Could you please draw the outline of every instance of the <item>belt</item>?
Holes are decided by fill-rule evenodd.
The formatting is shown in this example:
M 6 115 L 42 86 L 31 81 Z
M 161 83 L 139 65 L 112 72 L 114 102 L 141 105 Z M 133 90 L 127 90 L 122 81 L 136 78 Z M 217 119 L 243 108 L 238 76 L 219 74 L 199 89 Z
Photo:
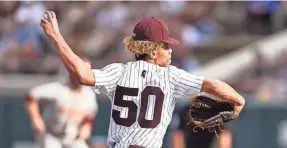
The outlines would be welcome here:
M 142 146 L 134 145 L 130 145 L 129 148 L 145 148 Z

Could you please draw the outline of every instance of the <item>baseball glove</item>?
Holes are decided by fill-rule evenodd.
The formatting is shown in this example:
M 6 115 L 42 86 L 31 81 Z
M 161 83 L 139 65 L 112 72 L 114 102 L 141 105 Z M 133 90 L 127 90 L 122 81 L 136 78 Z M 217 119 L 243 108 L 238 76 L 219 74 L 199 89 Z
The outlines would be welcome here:
M 220 128 L 223 124 L 228 123 L 230 124 L 231 121 L 237 119 L 233 113 L 234 107 L 234 103 L 228 102 L 207 93 L 203 92 L 199 94 L 194 98 L 190 107 L 189 114 L 190 120 L 188 124 L 193 124 L 194 126 L 193 130 L 196 132 L 194 129 L 198 127 L 204 130 L 204 129 L 208 128 L 210 132 L 215 132 L 218 138 L 218 136 L 216 131 L 216 127 L 217 127 L 221 130 Z

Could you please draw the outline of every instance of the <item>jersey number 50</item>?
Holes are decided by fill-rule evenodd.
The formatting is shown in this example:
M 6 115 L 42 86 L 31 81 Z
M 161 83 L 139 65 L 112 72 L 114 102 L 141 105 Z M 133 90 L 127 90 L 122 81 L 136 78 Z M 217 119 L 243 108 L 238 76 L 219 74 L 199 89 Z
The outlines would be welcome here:
M 138 122 L 141 128 L 155 128 L 160 122 L 161 118 L 162 106 L 163 106 L 164 94 L 160 88 L 158 87 L 151 86 L 147 86 L 141 93 L 141 100 L 140 112 L 138 118 Z M 113 109 L 112 112 L 112 117 L 114 121 L 116 124 L 124 126 L 129 127 L 136 122 L 137 114 L 138 107 L 133 101 L 123 100 L 123 96 L 138 96 L 138 93 L 139 89 L 137 88 L 131 88 L 119 86 L 117 86 L 114 99 L 114 105 L 116 105 L 120 107 L 124 107 L 128 108 L 128 114 L 127 118 L 121 118 L 120 115 L 120 111 Z M 153 118 L 154 119 L 150 120 L 145 119 L 146 114 L 148 106 L 147 107 L 149 99 L 147 98 L 151 95 L 154 95 L 155 97 L 154 111 Z

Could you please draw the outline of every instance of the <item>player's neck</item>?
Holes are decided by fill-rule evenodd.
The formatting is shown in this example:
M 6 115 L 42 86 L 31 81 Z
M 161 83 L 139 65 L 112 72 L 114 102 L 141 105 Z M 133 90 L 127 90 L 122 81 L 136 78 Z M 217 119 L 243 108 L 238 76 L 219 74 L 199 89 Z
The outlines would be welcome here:
M 144 60 L 149 63 L 156 64 L 154 59 L 153 59 L 149 57 L 148 57 Z

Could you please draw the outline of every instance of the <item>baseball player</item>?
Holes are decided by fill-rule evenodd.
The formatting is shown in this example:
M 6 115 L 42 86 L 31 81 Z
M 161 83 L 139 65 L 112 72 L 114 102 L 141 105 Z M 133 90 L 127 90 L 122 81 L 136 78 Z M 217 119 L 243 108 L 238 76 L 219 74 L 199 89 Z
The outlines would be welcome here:
M 234 112 L 235 117 L 239 115 L 245 103 L 244 98 L 235 91 L 235 90 L 225 83 L 215 79 L 207 78 L 189 73 L 176 67 L 170 65 L 172 50 L 169 45 L 172 44 L 179 44 L 179 41 L 168 36 L 168 30 L 167 26 L 163 20 L 152 17 L 143 19 L 135 26 L 133 31 L 135 35 L 124 39 L 126 50 L 135 54 L 136 60 L 125 63 L 113 63 L 101 69 L 92 69 L 85 65 L 83 61 L 71 50 L 61 35 L 58 25 L 55 13 L 51 11 L 46 11 L 47 17 L 41 20 L 41 25 L 46 35 L 50 38 L 57 50 L 66 68 L 75 79 L 80 83 L 84 85 L 94 86 L 96 92 L 103 93 L 109 97 L 112 103 L 110 124 L 107 143 L 109 147 L 116 148 L 161 148 L 167 127 L 171 120 L 175 104 L 178 99 L 187 97 L 203 91 L 219 97 L 225 100 L 234 102 L 236 104 Z
M 94 119 L 98 109 L 96 98 L 94 91 L 90 87 L 81 85 L 72 77 L 70 75 L 68 82 L 64 83 L 57 82 L 53 82 L 34 87 L 29 92 L 26 101 L 26 106 L 29 116 L 31 120 L 32 126 L 36 135 L 38 145 L 42 148 L 89 148 L 85 141 L 90 137 L 92 129 L 92 123 Z M 43 114 L 41 115 L 39 111 L 39 103 L 43 104 Z

